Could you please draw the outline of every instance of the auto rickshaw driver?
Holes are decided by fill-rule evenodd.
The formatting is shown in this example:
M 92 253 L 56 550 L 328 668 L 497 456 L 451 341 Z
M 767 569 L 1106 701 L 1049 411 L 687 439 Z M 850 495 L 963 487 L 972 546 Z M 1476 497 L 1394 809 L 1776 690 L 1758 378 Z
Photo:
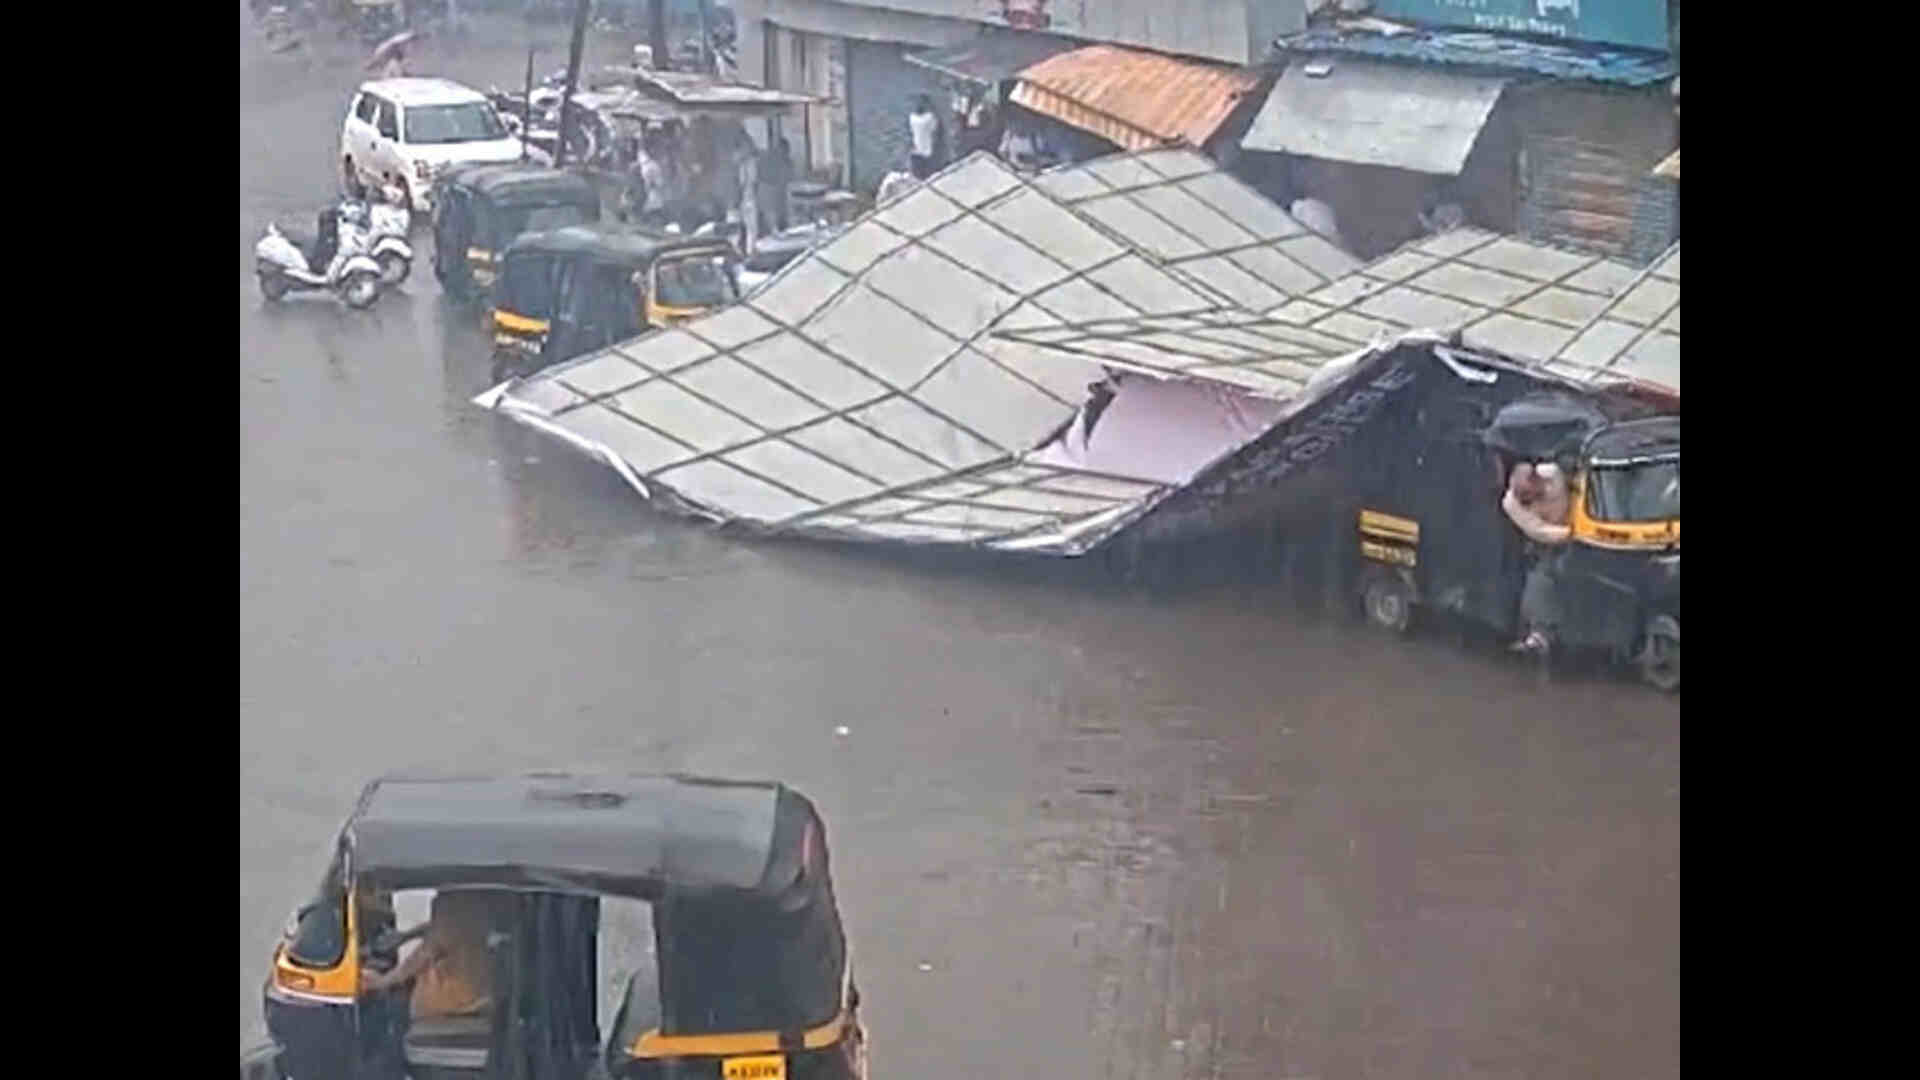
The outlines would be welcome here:
M 484 1016 L 492 1007 L 492 967 L 487 947 L 496 905 L 494 895 L 484 890 L 441 890 L 434 895 L 428 923 L 407 932 L 406 937 L 421 936 L 420 942 L 395 966 L 385 973 L 362 969 L 360 989 L 363 994 L 377 993 L 412 983 L 410 1011 L 413 1021 Z

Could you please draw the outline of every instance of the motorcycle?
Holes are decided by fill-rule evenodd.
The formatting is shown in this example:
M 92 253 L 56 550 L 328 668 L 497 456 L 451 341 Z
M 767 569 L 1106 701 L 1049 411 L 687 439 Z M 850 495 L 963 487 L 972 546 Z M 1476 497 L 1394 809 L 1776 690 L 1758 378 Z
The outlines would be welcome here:
M 330 210 L 320 232 L 310 237 L 270 222 L 266 235 L 255 245 L 256 273 L 264 297 L 276 302 L 292 291 L 303 289 L 330 289 L 352 308 L 365 309 L 377 299 L 382 283 L 382 265 L 370 254 L 370 216 L 365 203 L 344 202 Z M 328 231 L 335 233 L 328 251 Z
M 382 199 L 368 206 L 370 254 L 380 266 L 382 284 L 391 287 L 402 283 L 409 277 L 413 252 L 409 239 L 411 227 L 411 214 L 402 190 L 390 187 L 381 191 Z

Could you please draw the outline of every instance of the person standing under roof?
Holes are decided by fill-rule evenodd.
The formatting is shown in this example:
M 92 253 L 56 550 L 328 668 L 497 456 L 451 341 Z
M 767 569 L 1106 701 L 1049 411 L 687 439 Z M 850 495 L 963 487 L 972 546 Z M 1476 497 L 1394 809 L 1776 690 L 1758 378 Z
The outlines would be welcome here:
M 761 231 L 770 234 L 784 232 L 788 226 L 788 193 L 793 175 L 791 148 L 784 134 L 776 134 L 760 158 L 756 179 L 757 186 L 756 199 Z
M 1335 213 L 1330 205 L 1324 201 L 1310 196 L 1302 195 L 1294 200 L 1288 209 L 1289 214 L 1307 228 L 1327 239 L 1343 251 L 1350 250 L 1339 230 Z
M 924 180 L 931 176 L 935 170 L 935 158 L 940 120 L 928 95 L 922 94 L 917 99 L 914 107 L 908 118 L 911 143 L 910 168 L 916 178 Z

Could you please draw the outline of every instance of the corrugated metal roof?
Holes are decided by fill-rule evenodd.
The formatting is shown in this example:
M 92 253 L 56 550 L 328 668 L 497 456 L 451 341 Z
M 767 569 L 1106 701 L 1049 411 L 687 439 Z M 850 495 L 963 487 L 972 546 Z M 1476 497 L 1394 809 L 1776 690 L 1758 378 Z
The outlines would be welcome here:
M 631 67 L 632 73 L 642 89 L 684 105 L 751 106 L 782 106 L 815 103 L 818 99 L 809 95 L 721 80 L 698 73 L 659 71 Z
M 1241 144 L 1247 150 L 1290 153 L 1349 163 L 1395 167 L 1439 175 L 1457 175 L 1461 171 L 1507 80 L 1499 76 L 1477 75 L 1342 58 L 1327 64 L 1292 64 L 1278 80 Z
M 1013 102 L 1110 140 L 1129 150 L 1179 142 L 1199 147 L 1220 127 L 1242 96 L 1256 86 L 1259 76 L 1251 70 L 1185 60 L 1108 45 L 1094 45 L 1057 55 L 1020 71 Z
M 1070 39 L 1042 33 L 989 30 L 976 39 L 954 47 L 906 54 L 907 62 L 958 80 L 992 85 L 1012 77 L 1022 70 L 1055 55 L 1077 48 L 1081 43 Z
M 1525 73 L 1630 86 L 1646 86 L 1677 76 L 1678 64 L 1669 54 L 1551 44 L 1490 33 L 1417 30 L 1409 27 L 1392 34 L 1334 26 L 1314 29 L 1278 40 L 1281 47 L 1297 53 L 1328 52 L 1421 63 L 1450 65 L 1493 71 Z

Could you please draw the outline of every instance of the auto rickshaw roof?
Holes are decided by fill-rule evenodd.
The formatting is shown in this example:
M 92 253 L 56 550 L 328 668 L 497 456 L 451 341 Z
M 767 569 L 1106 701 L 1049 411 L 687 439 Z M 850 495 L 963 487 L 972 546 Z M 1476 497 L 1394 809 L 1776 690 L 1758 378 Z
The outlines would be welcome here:
M 1677 457 L 1680 450 L 1680 421 L 1678 416 L 1662 416 L 1616 424 L 1603 429 L 1591 436 L 1585 449 L 1585 456 L 1595 465 L 1623 465 L 1648 460 Z
M 631 226 L 598 224 L 577 225 L 522 235 L 507 248 L 507 257 L 519 254 L 580 255 L 599 261 L 640 268 L 662 255 L 678 251 L 717 250 L 728 246 L 728 241 L 722 236 L 693 236 L 658 232 Z
M 345 829 L 355 874 L 398 888 L 459 884 L 544 887 L 651 899 L 662 890 L 776 892 L 790 884 L 823 826 L 809 800 L 777 782 L 737 782 L 679 775 L 538 773 L 468 777 L 387 777 L 369 783 Z
M 447 183 L 466 188 L 500 205 L 591 203 L 598 207 L 599 193 L 588 180 L 576 174 L 541 166 L 521 163 L 469 165 L 447 173 Z

